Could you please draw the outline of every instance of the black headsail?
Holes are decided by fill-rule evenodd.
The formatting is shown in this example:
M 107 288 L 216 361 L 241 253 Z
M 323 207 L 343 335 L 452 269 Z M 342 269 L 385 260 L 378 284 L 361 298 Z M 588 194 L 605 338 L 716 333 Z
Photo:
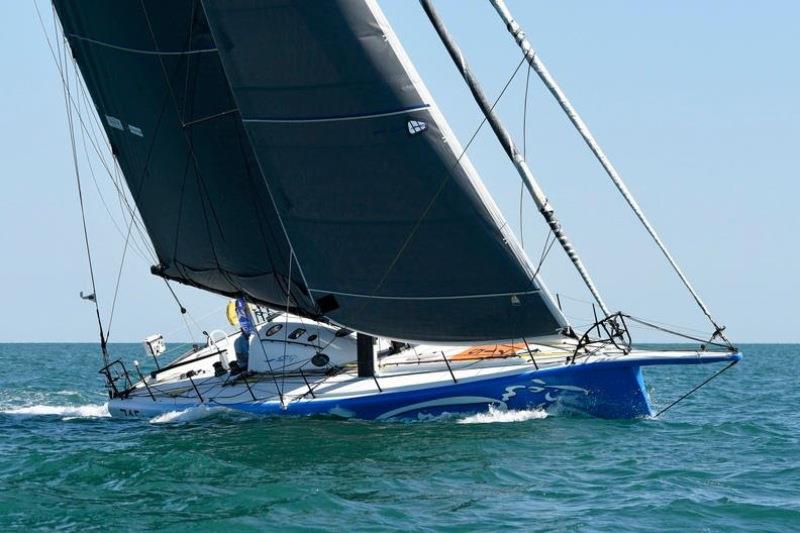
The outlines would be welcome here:
M 353 329 L 392 338 L 429 341 L 474 341 L 556 334 L 566 323 L 533 271 L 375 2 L 367 0 L 240 0 L 159 2 L 134 0 L 56 2 L 59 15 L 167 275 L 220 293 L 241 293 L 264 303 L 284 303 L 289 283 L 297 310 L 322 315 Z

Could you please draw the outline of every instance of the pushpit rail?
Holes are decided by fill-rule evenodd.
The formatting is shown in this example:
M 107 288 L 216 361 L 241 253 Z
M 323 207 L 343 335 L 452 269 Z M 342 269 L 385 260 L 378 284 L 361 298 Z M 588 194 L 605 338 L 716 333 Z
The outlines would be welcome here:
M 110 398 L 125 398 L 135 386 L 124 363 L 121 359 L 117 359 L 100 369 L 99 373 L 105 377 L 107 389 Z M 124 384 L 124 388 L 120 389 L 120 379 Z

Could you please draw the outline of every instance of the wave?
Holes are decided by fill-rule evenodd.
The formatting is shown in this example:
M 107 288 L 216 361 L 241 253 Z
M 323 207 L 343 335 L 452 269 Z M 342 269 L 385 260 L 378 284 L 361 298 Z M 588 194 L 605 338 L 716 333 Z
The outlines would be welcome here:
M 178 423 L 186 423 L 202 419 L 224 411 L 228 411 L 228 409 L 223 407 L 209 407 L 205 405 L 199 405 L 182 410 L 170 411 L 156 416 L 151 419 L 150 423 L 155 424 Z
M 11 415 L 24 416 L 59 416 L 65 419 L 84 418 L 102 418 L 111 416 L 109 412 L 106 404 L 93 405 L 92 403 L 87 405 L 70 406 L 58 405 L 33 405 L 21 407 L 7 408 L 0 409 L 0 413 Z
M 457 424 L 475 424 L 498 423 L 522 422 L 526 421 L 546 418 L 548 414 L 545 410 L 541 409 L 523 410 L 503 410 L 490 406 L 488 412 L 473 414 L 457 420 Z
M 60 417 L 64 420 L 68 420 L 80 418 L 105 418 L 111 416 L 106 404 L 89 404 L 76 406 L 58 405 L 32 405 L 20 407 L 14 407 L 0 408 L 0 413 L 22 417 L 49 416 Z M 452 413 L 445 413 L 441 415 L 421 418 L 417 421 L 439 421 L 455 419 L 457 424 L 479 424 L 521 422 L 546 418 L 548 415 L 546 411 L 538 409 L 528 410 L 506 410 L 490 407 L 487 412 L 464 416 Z M 203 404 L 185 409 L 165 412 L 150 419 L 150 423 L 155 424 L 188 423 L 223 413 L 231 413 L 230 409 L 218 406 L 210 407 Z

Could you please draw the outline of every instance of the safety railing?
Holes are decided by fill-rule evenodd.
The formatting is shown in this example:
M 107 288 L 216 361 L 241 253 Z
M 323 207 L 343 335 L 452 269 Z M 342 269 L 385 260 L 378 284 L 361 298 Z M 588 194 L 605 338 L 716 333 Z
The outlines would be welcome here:
M 591 354 L 590 347 L 595 346 L 602 348 L 611 345 L 625 354 L 630 353 L 632 345 L 631 337 L 623 313 L 618 312 L 596 321 L 580 338 L 573 353 L 571 364 L 575 364 L 579 355 L 587 355 Z
M 125 397 L 134 388 L 134 384 L 127 369 L 121 359 L 117 359 L 100 369 L 99 373 L 105 377 L 106 381 L 106 385 L 110 398 L 116 398 Z

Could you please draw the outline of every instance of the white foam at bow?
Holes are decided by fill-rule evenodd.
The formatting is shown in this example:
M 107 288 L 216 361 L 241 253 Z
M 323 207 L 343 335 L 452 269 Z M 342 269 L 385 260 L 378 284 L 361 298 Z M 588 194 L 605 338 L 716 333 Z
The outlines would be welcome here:
M 520 422 L 537 419 L 543 419 L 548 416 L 546 411 L 540 409 L 530 410 L 503 410 L 490 406 L 489 412 L 474 414 L 458 420 L 457 423 L 462 424 L 506 423 L 511 422 Z
M 49 405 L 36 405 L 14 408 L 3 408 L 0 412 L 7 414 L 26 416 L 59 416 L 67 418 L 86 418 L 111 417 L 106 404 L 98 405 L 88 405 L 73 406 Z

